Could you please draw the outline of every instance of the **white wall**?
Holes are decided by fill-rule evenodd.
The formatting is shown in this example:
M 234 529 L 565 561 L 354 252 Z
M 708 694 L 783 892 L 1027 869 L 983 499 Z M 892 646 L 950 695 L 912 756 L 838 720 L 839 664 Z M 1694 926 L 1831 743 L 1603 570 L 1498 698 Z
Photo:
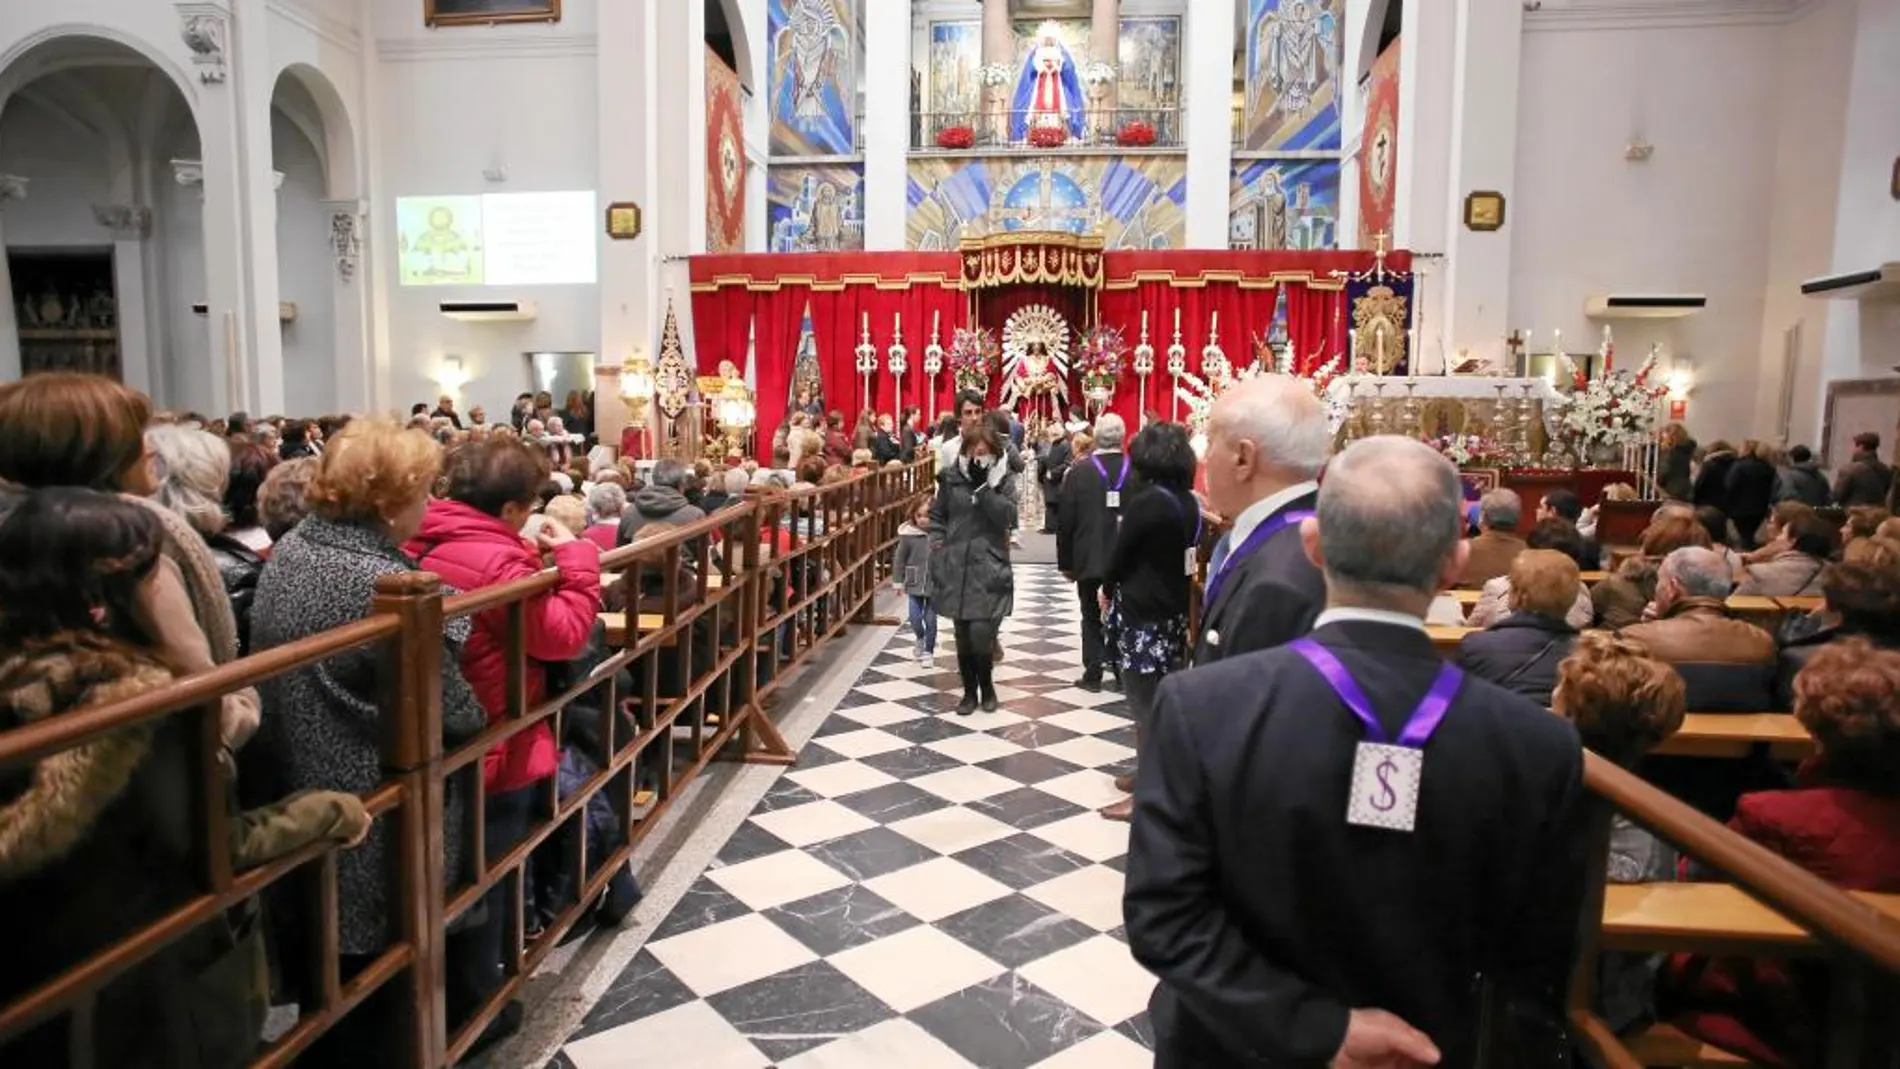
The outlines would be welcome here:
M 1776 25 L 1644 26 L 1626 29 L 1535 28 L 1527 21 L 1517 134 L 1517 196 L 1509 206 L 1513 272 L 1510 309 L 1511 325 L 1536 329 L 1533 351 L 1547 350 L 1552 328 L 1562 328 L 1569 351 L 1594 349 L 1600 327 L 1583 316 L 1586 295 L 1607 292 L 1702 292 L 1710 298 L 1706 311 L 1684 320 L 1617 323 L 1618 348 L 1624 362 L 1638 360 L 1651 341 L 1694 358 L 1697 387 L 1689 407 L 1690 430 L 1700 437 L 1739 436 L 1761 429 L 1755 423 L 1766 264 L 1774 190 L 1774 131 L 1778 73 L 1790 60 Z M 1657 146 L 1647 163 L 1625 162 L 1624 144 L 1638 134 Z
M 375 4 L 376 107 L 380 181 L 371 207 L 379 292 L 388 312 L 389 406 L 402 408 L 438 395 L 434 378 L 447 355 L 459 356 L 471 380 L 462 392 L 464 408 L 476 403 L 501 412 L 528 381 L 523 353 L 530 350 L 597 351 L 600 345 L 600 295 L 598 286 L 527 287 L 506 293 L 492 288 L 434 287 L 402 288 L 396 285 L 394 199 L 403 196 L 596 189 L 598 117 L 594 0 L 566 0 L 561 24 L 427 30 L 413 4 Z M 539 319 L 525 324 L 464 324 L 445 319 L 436 311 L 440 300 L 455 299 L 530 299 L 539 305 Z M 482 171 L 495 166 L 507 169 L 506 183 L 485 182 Z M 601 190 L 603 204 L 618 194 Z
M 1858 0 L 1853 40 L 1836 211 L 1832 271 L 1863 271 L 1900 258 L 1900 204 L 1889 192 L 1899 142 L 1894 135 L 1900 130 L 1900 5 L 1890 0 Z M 1829 302 L 1826 363 L 1828 378 L 1886 377 L 1900 356 L 1900 305 Z
M 112 236 L 95 222 L 92 205 L 113 203 L 114 178 L 97 140 L 59 119 L 32 98 L 15 97 L 0 115 L 0 172 L 29 178 L 28 199 L 6 213 L 4 238 L 8 247 L 104 247 L 112 245 Z
M 209 416 L 219 415 L 229 402 L 219 387 L 212 363 L 221 348 L 212 338 L 212 317 L 193 314 L 191 304 L 208 301 L 204 222 L 205 206 L 202 187 L 184 187 L 162 174 L 155 211 L 154 242 L 161 281 L 153 330 L 163 336 L 160 380 L 166 385 L 160 402 L 181 409 L 195 409 Z M 195 133 L 180 129 L 159 156 L 163 159 L 199 157 Z
M 324 414 L 338 409 L 334 304 L 334 262 L 329 243 L 329 211 L 324 205 L 325 177 L 314 145 L 280 112 L 272 114 L 273 167 L 287 176 L 277 195 L 277 242 L 280 300 L 296 303 L 299 317 L 282 329 L 285 395 L 296 414 Z
M 1800 18 L 1783 28 L 1773 147 L 1770 227 L 1761 339 L 1761 384 L 1754 409 L 1753 428 L 1771 435 L 1778 432 L 1786 332 L 1800 325 L 1801 352 L 1792 382 L 1793 404 L 1788 441 L 1818 446 L 1828 305 L 1800 295 L 1800 283 L 1830 271 L 1855 23 L 1855 0 L 1827 0 L 1803 12 Z

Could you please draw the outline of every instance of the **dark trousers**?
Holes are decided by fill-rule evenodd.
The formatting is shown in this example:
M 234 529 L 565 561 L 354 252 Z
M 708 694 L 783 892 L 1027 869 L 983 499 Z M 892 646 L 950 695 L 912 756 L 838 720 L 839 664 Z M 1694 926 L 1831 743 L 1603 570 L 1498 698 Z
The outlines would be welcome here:
M 502 879 L 483 897 L 482 920 L 450 939 L 446 961 L 446 996 L 450 1027 L 454 1029 L 501 986 L 504 976 L 504 947 L 511 917 L 506 893 L 510 880 Z M 486 796 L 484 808 L 485 857 L 491 863 L 525 837 L 531 820 L 537 785 Z M 534 881 L 529 878 L 524 884 L 532 889 Z
M 1099 599 L 1102 587 L 1101 580 L 1081 579 L 1076 582 L 1081 611 L 1082 656 L 1085 677 L 1098 680 L 1101 676 L 1107 656 L 1106 645 Z
M 1128 709 L 1137 729 L 1138 738 L 1149 734 L 1153 724 L 1153 716 L 1159 685 L 1166 675 L 1162 673 L 1145 673 L 1126 671 L 1120 677 Z
M 1045 484 L 1044 489 L 1044 515 L 1041 533 L 1054 534 L 1058 529 L 1059 508 L 1056 496 L 1060 489 L 1059 484 L 1053 487 Z
M 959 619 L 953 621 L 953 633 L 957 648 L 958 665 L 966 696 L 994 696 L 993 673 L 996 641 L 1000 621 L 988 619 L 969 620 Z

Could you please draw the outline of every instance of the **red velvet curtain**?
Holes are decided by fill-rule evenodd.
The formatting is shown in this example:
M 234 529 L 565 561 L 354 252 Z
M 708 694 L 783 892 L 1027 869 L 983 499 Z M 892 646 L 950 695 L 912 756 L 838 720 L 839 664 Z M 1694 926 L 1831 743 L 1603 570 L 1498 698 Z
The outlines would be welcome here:
M 1202 352 L 1218 329 L 1218 341 L 1230 364 L 1238 370 L 1254 363 L 1254 338 L 1265 336 L 1271 325 L 1275 293 L 1274 289 L 1242 289 L 1232 282 L 1211 282 L 1201 287 L 1173 287 L 1166 280 L 1143 281 L 1133 288 L 1103 291 L 1100 300 L 1102 321 L 1120 328 L 1131 349 L 1140 341 L 1142 312 L 1148 312 L 1149 340 L 1156 350 L 1155 371 L 1149 381 L 1148 409 L 1157 419 L 1185 421 L 1189 413 L 1185 399 L 1177 406 L 1173 379 L 1168 372 L 1167 351 L 1174 341 L 1175 313 L 1180 310 L 1181 341 L 1186 350 L 1186 371 L 1202 376 Z M 1131 371 L 1125 374 L 1110 407 L 1135 427 L 1139 418 L 1139 380 Z
M 860 405 L 860 383 L 855 367 L 855 349 L 860 341 L 860 319 L 859 296 L 865 287 L 851 286 L 838 291 L 810 293 L 813 327 L 823 383 L 825 408 L 844 414 L 847 434 L 851 428 Z
M 743 372 L 746 361 L 748 339 L 758 298 L 767 295 L 749 292 L 746 288 L 734 286 L 710 291 L 697 291 L 691 294 L 691 313 L 693 317 L 697 371 L 699 375 L 717 375 L 720 360 L 730 360 Z
M 1345 352 L 1348 329 L 1344 313 L 1346 305 L 1344 290 L 1318 290 L 1299 282 L 1287 285 L 1288 339 L 1295 355 L 1295 369 L 1298 374 L 1311 375 L 1337 354 Z M 1349 371 L 1342 359 L 1339 372 Z
M 924 354 L 931 341 L 934 323 L 938 342 L 947 351 L 953 342 L 955 330 L 964 325 L 966 302 L 963 292 L 936 286 L 914 285 L 901 293 L 902 339 L 908 351 L 906 372 L 901 383 L 901 395 L 892 395 L 886 387 L 890 386 L 888 369 L 881 372 L 887 381 L 881 387 L 879 411 L 893 413 L 907 405 L 916 405 L 927 419 L 933 410 L 931 394 L 935 393 L 934 412 L 948 410 L 953 389 L 948 370 L 939 373 L 933 385 L 924 373 Z M 888 365 L 888 338 L 883 344 L 881 360 Z
M 811 293 L 805 287 L 785 286 L 775 291 L 753 294 L 757 325 L 755 344 L 757 387 L 754 455 L 764 463 L 771 460 L 771 443 L 788 410 L 789 394 L 805 307 Z

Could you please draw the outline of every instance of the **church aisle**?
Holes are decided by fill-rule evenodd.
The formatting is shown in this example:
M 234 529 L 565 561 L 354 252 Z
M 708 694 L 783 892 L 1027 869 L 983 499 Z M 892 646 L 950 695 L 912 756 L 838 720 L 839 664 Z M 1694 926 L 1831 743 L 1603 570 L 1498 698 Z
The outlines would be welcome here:
M 666 1056 L 701 1069 L 1030 1069 L 1132 1069 L 1153 1064 L 1145 1006 L 1154 981 L 1130 957 L 1121 928 L 1121 892 L 1128 826 L 1104 821 L 1092 810 L 1119 797 L 1110 780 L 1133 755 L 1133 731 L 1119 695 L 1078 690 L 1079 616 L 1072 587 L 1047 565 L 1018 565 L 1015 615 L 1003 627 L 1006 660 L 996 670 L 1003 710 L 959 719 L 951 713 L 960 695 L 946 624 L 933 671 L 915 664 L 910 634 L 897 632 L 814 737 L 589 1013 L 554 1064 L 581 1069 L 629 1069 Z

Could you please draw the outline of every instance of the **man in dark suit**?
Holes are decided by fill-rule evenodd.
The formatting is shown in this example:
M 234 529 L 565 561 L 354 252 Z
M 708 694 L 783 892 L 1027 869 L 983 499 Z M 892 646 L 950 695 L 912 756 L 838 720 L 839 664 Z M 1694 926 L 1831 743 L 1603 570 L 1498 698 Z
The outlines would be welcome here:
M 1253 378 L 1227 390 L 1211 409 L 1205 462 L 1208 509 L 1232 520 L 1231 530 L 1217 542 L 1210 557 L 1194 663 L 1201 666 L 1248 651 L 1272 648 L 1306 633 L 1325 602 L 1322 573 L 1305 557 L 1298 534 L 1299 520 L 1312 513 L 1331 437 L 1320 404 L 1304 381 L 1278 375 Z
M 1072 461 L 1072 448 L 1069 434 L 1061 424 L 1053 424 L 1048 432 L 1049 440 L 1040 458 L 1039 473 L 1045 506 L 1045 511 L 1041 534 L 1056 534 L 1056 517 L 1059 511 L 1059 497 L 1063 481 Z
M 1573 727 L 1521 697 L 1446 665 L 1421 624 L 1435 592 L 1450 584 L 1464 564 L 1458 474 L 1420 441 L 1381 436 L 1356 443 L 1331 463 L 1314 518 L 1301 524 L 1305 552 L 1325 570 L 1329 601 L 1309 639 L 1170 676 L 1160 687 L 1154 726 L 1138 767 L 1124 912 L 1131 952 L 1161 980 L 1150 1004 L 1158 1069 L 1212 1069 L 1229 1066 L 1350 1067 L 1477 1064 L 1482 989 L 1514 1007 L 1514 1019 L 1562 1020 L 1586 870 L 1581 747 Z M 1498 1064 L 1534 1064 L 1508 1054 Z
M 1057 514 L 1057 564 L 1064 578 L 1076 584 L 1081 611 L 1083 675 L 1076 685 L 1087 691 L 1100 691 L 1107 657 L 1099 597 L 1115 541 L 1122 496 L 1135 491 L 1129 480 L 1133 472 L 1123 451 L 1126 428 L 1121 416 L 1109 412 L 1099 417 L 1094 426 L 1095 451 L 1086 461 L 1073 465 L 1059 492 Z

